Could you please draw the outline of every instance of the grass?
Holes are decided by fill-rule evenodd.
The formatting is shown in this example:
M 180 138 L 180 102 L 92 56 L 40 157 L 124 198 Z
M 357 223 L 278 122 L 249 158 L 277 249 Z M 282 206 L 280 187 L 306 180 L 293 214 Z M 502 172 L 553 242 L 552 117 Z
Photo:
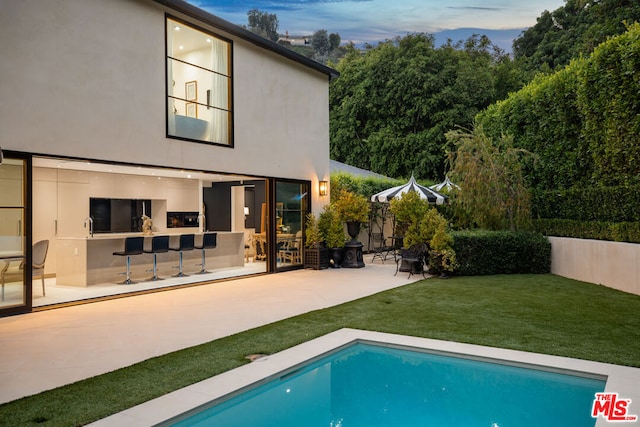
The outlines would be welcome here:
M 640 297 L 607 288 L 550 275 L 511 275 L 502 276 L 461 277 L 448 279 L 429 279 L 338 306 L 305 314 L 194 347 L 151 359 L 126 368 L 5 404 L 0 406 L 0 426 L 42 425 L 47 426 L 65 426 L 83 425 L 246 363 L 245 356 L 256 353 L 274 353 L 344 327 L 378 331 L 499 347 L 640 367 Z

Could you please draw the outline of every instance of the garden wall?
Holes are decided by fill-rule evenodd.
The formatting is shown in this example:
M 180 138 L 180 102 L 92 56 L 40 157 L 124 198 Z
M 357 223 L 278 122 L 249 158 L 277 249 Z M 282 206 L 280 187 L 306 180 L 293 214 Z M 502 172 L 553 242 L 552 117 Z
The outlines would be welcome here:
M 552 246 L 551 255 L 551 273 L 569 278 L 603 285 L 630 293 L 640 295 L 640 244 L 558 237 L 549 237 Z

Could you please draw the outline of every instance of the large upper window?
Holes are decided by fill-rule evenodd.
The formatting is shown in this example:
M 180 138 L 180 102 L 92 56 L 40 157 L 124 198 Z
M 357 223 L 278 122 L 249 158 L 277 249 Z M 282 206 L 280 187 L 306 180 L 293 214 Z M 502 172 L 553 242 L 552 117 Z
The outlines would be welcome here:
M 167 128 L 169 136 L 219 144 L 232 145 L 231 59 L 231 42 L 194 28 L 172 19 L 167 19 Z

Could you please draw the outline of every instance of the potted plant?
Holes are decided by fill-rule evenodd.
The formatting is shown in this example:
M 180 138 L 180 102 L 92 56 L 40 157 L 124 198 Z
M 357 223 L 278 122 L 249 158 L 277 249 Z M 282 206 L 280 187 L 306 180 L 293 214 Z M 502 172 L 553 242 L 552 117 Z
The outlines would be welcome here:
M 345 190 L 341 190 L 336 193 L 335 199 L 331 201 L 341 222 L 346 222 L 349 236 L 351 236 L 351 240 L 345 244 L 342 267 L 349 268 L 361 268 L 365 266 L 363 259 L 363 244 L 357 240 L 360 230 L 361 224 L 367 221 L 369 216 L 369 202 L 365 197 Z
M 317 248 L 323 246 L 324 241 L 321 233 L 319 227 L 318 221 L 313 213 L 309 213 L 306 215 L 305 228 L 305 247 L 310 248 Z
M 322 269 L 328 267 L 328 254 L 323 237 L 320 231 L 318 221 L 313 213 L 309 213 L 306 217 L 305 226 L 305 239 L 304 262 L 304 268 Z
M 318 222 L 319 228 L 329 252 L 329 264 L 334 268 L 338 268 L 341 266 L 343 257 L 343 247 L 346 241 L 343 224 L 333 205 L 330 204 L 325 206 L 319 217 Z
M 354 241 L 359 233 L 361 224 L 368 221 L 370 207 L 368 201 L 364 196 L 345 190 L 340 190 L 332 202 L 337 214 L 341 220 L 347 223 L 348 232 Z

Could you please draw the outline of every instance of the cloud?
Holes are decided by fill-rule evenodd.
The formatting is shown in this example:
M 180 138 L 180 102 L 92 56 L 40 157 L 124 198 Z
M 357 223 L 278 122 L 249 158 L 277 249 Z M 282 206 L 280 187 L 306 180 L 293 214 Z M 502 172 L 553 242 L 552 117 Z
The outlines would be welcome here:
M 231 13 L 246 12 L 253 9 L 258 9 L 262 11 L 272 12 L 279 11 L 298 11 L 308 6 L 323 4 L 348 3 L 357 3 L 370 2 L 374 0 L 265 0 L 195 0 L 190 2 L 198 7 L 207 10 L 218 10 Z
M 538 0 L 534 2 L 524 2 L 520 0 L 450 0 L 446 2 L 439 0 L 186 0 L 190 3 L 224 19 L 240 25 L 247 25 L 247 13 L 251 8 L 278 15 L 279 30 L 283 33 L 308 35 L 319 29 L 325 29 L 331 33 L 338 33 L 344 42 L 352 41 L 357 45 L 367 42 L 374 44 L 379 41 L 416 32 L 437 33 L 458 28 L 470 28 L 502 29 L 525 28 L 535 23 L 542 10 L 553 10 L 563 5 L 566 0 Z
M 492 11 L 496 11 L 505 10 L 502 8 L 491 7 L 471 6 L 446 6 L 447 9 L 464 10 L 475 10 Z

